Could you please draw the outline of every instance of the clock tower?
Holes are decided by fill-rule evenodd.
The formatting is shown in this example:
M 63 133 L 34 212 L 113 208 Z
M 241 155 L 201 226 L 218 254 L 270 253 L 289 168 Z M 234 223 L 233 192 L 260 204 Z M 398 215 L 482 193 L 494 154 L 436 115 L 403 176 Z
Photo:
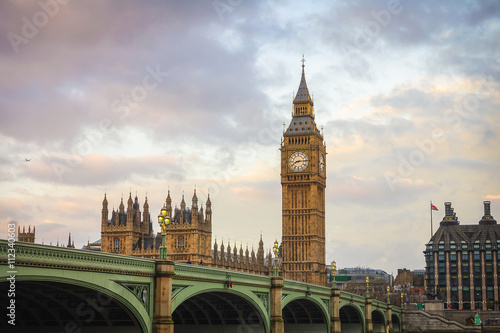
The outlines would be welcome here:
M 326 149 L 323 137 L 315 124 L 314 104 L 307 87 L 304 69 L 306 61 L 302 58 L 302 75 L 298 90 L 293 102 L 293 112 L 290 124 L 284 133 L 281 145 L 282 222 L 282 267 L 284 278 L 322 285 L 326 285 L 325 260 L 325 198 L 326 176 Z

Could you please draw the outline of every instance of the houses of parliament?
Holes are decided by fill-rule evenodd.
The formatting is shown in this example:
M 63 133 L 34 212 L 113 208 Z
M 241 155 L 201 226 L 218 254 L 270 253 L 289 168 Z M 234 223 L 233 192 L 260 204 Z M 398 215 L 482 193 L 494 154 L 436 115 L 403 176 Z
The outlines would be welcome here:
M 326 284 L 325 259 L 325 198 L 326 176 L 326 147 L 323 137 L 315 124 L 314 102 L 309 93 L 305 77 L 305 60 L 302 58 L 302 74 L 297 93 L 293 101 L 292 119 L 281 140 L 282 230 L 282 235 L 279 258 L 280 274 L 284 278 L 322 285 Z M 172 200 L 169 190 L 164 205 L 171 219 L 171 224 L 167 226 L 166 246 L 169 259 L 173 261 L 230 269 L 259 274 L 272 275 L 272 253 L 265 253 L 261 236 L 257 251 L 240 248 L 223 243 L 219 246 L 216 241 L 212 244 L 212 204 L 209 196 L 203 208 L 194 189 L 190 207 L 186 206 L 184 195 L 181 197 L 180 208 L 172 209 Z M 102 203 L 101 238 L 101 251 L 158 259 L 161 242 L 161 234 L 153 232 L 153 226 L 147 196 L 141 209 L 137 196 L 133 200 L 130 192 L 126 209 L 122 198 L 118 210 L 109 212 L 106 194 Z

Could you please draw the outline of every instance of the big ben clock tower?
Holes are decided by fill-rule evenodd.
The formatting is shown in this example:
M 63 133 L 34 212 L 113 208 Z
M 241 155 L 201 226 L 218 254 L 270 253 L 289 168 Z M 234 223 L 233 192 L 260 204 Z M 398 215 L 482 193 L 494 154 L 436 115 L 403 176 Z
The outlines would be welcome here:
M 325 198 L 326 176 L 326 149 L 323 138 L 315 123 L 314 104 L 307 87 L 304 69 L 306 61 L 302 58 L 302 75 L 298 91 L 293 101 L 293 112 L 290 124 L 284 133 L 281 145 L 282 222 L 282 239 L 283 273 L 285 278 L 305 282 L 322 285 L 326 285 L 325 262 Z

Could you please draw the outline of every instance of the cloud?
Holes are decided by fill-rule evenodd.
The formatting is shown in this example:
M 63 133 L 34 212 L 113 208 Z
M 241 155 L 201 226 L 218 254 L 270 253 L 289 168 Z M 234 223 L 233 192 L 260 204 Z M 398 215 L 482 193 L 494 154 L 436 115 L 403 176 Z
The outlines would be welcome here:
M 121 194 L 136 191 L 141 199 L 147 194 L 152 212 L 159 212 L 169 189 L 178 204 L 183 192 L 189 198 L 195 186 L 203 203 L 209 191 L 214 208 L 214 235 L 256 245 L 261 233 L 268 246 L 281 235 L 280 151 L 281 124 L 289 122 L 294 92 L 300 80 L 301 56 L 305 54 L 307 84 L 314 97 L 317 127 L 323 127 L 327 146 L 327 172 L 326 207 L 328 240 L 327 262 L 334 256 L 341 266 L 367 265 L 392 271 L 402 267 L 423 267 L 422 246 L 428 239 L 429 199 L 438 205 L 451 200 L 465 223 L 476 223 L 482 214 L 481 199 L 491 199 L 493 216 L 500 182 L 498 175 L 499 115 L 499 5 L 494 1 L 443 3 L 428 1 L 375 2 L 366 0 L 304 3 L 299 1 L 253 1 L 233 2 L 229 11 L 219 13 L 212 2 L 158 1 L 123 1 L 118 8 L 112 1 L 76 1 L 59 6 L 58 13 L 15 51 L 6 35 L 10 32 L 22 35 L 23 24 L 43 9 L 37 0 L 0 2 L 0 75 L 0 154 L 1 220 L 37 226 L 37 241 L 65 241 L 70 231 L 78 247 L 99 238 L 100 210 L 105 191 L 111 205 L 119 205 Z
M 177 157 L 169 156 L 160 157 L 154 156 L 142 156 L 137 158 L 115 157 L 111 157 L 99 155 L 89 155 L 83 156 L 73 155 L 63 156 L 45 155 L 41 160 L 35 161 L 19 176 L 25 176 L 37 181 L 46 182 L 59 182 L 72 185 L 87 186 L 106 184 L 111 184 L 122 181 L 130 181 L 135 174 L 146 174 L 153 177 L 162 177 L 175 178 L 182 181 L 183 177 L 183 172 L 177 161 Z

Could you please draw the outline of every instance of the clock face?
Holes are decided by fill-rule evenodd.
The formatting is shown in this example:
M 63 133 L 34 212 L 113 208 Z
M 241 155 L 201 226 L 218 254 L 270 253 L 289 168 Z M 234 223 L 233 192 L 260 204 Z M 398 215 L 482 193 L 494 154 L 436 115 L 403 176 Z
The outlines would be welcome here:
M 325 159 L 323 154 L 321 152 L 320 154 L 319 161 L 319 165 L 320 173 L 324 174 L 325 170 Z
M 304 152 L 298 151 L 290 155 L 289 161 L 289 165 L 292 170 L 295 171 L 301 171 L 305 170 L 308 164 L 308 158 L 307 156 Z

